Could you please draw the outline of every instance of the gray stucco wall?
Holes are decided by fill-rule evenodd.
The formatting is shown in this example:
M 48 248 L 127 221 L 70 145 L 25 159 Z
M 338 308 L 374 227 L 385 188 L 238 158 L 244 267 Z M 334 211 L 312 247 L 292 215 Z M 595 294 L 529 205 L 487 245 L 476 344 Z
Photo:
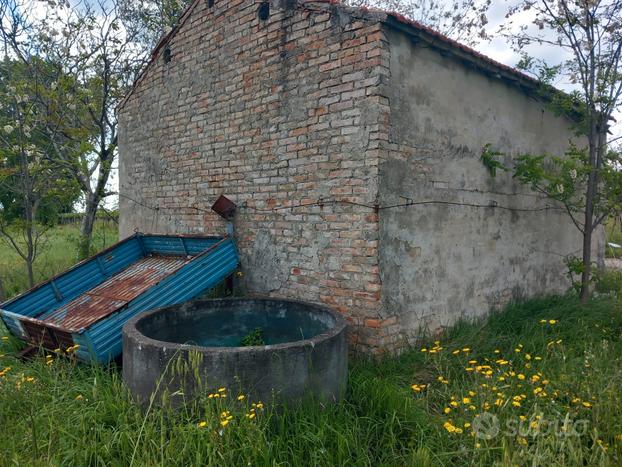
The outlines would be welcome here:
M 551 204 L 512 180 L 510 175 L 502 173 L 492 178 L 479 160 L 483 146 L 487 143 L 510 156 L 527 153 L 563 154 L 573 136 L 569 121 L 555 116 L 516 87 L 492 78 L 430 48 L 412 44 L 409 36 L 388 30 L 390 49 L 390 80 L 387 90 L 390 102 L 390 136 L 388 157 L 380 163 L 380 205 L 404 203 L 405 197 L 417 202 L 429 200 L 488 205 L 492 202 L 516 209 L 536 209 Z M 383 309 L 389 315 L 397 314 L 401 329 L 411 336 L 419 327 L 434 331 L 463 317 L 471 317 L 501 306 L 513 298 L 566 291 L 569 285 L 563 260 L 566 255 L 580 255 L 581 237 L 564 212 L 557 210 L 523 212 L 492 208 L 431 204 L 384 210 L 380 212 L 379 243 Z M 595 250 L 602 251 L 602 240 L 599 236 Z

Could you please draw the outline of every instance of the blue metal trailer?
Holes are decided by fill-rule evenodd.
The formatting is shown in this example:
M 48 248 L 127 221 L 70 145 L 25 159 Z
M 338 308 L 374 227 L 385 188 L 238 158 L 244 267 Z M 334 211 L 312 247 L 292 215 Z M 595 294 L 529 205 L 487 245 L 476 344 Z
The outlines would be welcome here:
M 108 362 L 122 353 L 121 328 L 127 320 L 140 312 L 193 299 L 222 282 L 235 271 L 239 263 L 237 251 L 231 238 L 182 235 L 158 235 L 137 233 L 51 279 L 0 305 L 0 316 L 13 335 L 32 344 L 52 350 L 74 348 L 78 359 L 85 361 Z

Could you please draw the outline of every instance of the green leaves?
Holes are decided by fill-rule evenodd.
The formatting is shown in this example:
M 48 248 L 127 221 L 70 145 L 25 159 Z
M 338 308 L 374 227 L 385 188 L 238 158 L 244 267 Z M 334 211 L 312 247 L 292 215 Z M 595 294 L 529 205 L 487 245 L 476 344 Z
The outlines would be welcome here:
M 504 156 L 504 154 L 500 152 L 491 150 L 491 146 L 488 142 L 483 148 L 480 160 L 482 163 L 488 170 L 491 176 L 495 177 L 497 169 L 504 171 L 508 170 L 503 164 L 503 163 L 496 159 Z

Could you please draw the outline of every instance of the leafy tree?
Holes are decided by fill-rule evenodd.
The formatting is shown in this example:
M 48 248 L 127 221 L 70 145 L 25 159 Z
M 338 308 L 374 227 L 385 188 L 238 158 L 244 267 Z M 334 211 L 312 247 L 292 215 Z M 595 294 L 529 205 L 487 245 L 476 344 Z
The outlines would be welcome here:
M 116 0 L 103 1 L 93 4 L 85 1 L 74 3 L 50 0 L 42 5 L 26 0 L 0 0 L 0 33 L 6 53 L 24 64 L 28 73 L 23 76 L 25 81 L 34 81 L 41 72 L 32 64 L 38 60 L 50 64 L 45 69 L 44 86 L 31 88 L 30 100 L 37 106 L 47 133 L 51 136 L 52 150 L 45 154 L 51 164 L 61 167 L 74 179 L 81 189 L 85 210 L 81 228 L 80 255 L 85 258 L 90 252 L 92 233 L 97 211 L 104 199 L 114 193 L 107 188 L 117 151 L 117 123 L 115 108 L 131 86 L 147 57 L 147 48 L 140 40 L 147 25 L 133 23 Z
M 15 61 L 6 60 L 0 65 L 0 102 L 0 236 L 25 262 L 30 287 L 34 285 L 33 265 L 38 255 L 47 230 L 57 218 L 57 211 L 64 206 L 70 205 L 78 196 L 77 188 L 62 170 L 51 163 L 46 155 L 51 146 L 45 123 L 45 116 L 41 114 L 37 105 L 29 99 L 34 87 L 41 85 L 39 81 L 22 80 L 26 67 Z M 39 69 L 41 64 L 33 64 L 34 68 Z
M 619 108 L 622 95 L 622 2 L 615 0 L 521 0 L 509 10 L 507 23 L 500 30 L 523 55 L 520 66 L 538 73 L 543 83 L 540 92 L 548 101 L 551 108 L 558 113 L 571 113 L 575 116 L 577 134 L 582 135 L 586 142 L 584 147 L 571 146 L 565 155 L 523 155 L 517 158 L 512 170 L 516 178 L 542 194 L 563 204 L 570 217 L 583 236 L 582 257 L 573 270 L 581 274 L 580 293 L 583 301 L 588 300 L 592 273 L 592 239 L 594 231 L 610 216 L 618 215 L 622 210 L 622 182 L 620 153 L 612 150 L 611 144 L 616 139 L 607 140 L 610 122 L 614 120 L 614 114 Z M 559 48 L 560 56 L 568 57 L 560 63 L 551 65 L 527 56 L 527 49 L 534 44 Z M 550 83 L 559 76 L 565 77 L 576 86 L 573 92 L 564 94 L 553 89 Z M 481 160 L 488 166 L 493 165 L 497 168 L 497 155 L 490 147 L 485 147 Z M 521 21 L 518 27 L 512 22 L 520 15 Z M 525 17 L 530 17 L 530 23 L 523 22 Z

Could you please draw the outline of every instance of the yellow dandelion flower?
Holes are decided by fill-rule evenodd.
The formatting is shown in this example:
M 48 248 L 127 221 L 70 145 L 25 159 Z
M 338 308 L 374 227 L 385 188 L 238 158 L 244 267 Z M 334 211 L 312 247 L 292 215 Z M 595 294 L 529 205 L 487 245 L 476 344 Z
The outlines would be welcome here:
M 238 396 L 237 399 L 239 401 L 241 401 L 245 399 L 245 395 L 242 395 L 242 394 Z
M 458 355 L 460 353 L 460 349 L 458 349 L 453 351 L 452 352 L 453 355 Z
M 500 352 L 500 350 L 499 349 L 495 349 L 494 352 L 495 354 L 499 354 Z
M 550 325 L 554 325 L 559 321 L 552 319 L 551 319 L 548 321 Z
M 592 404 L 590 402 L 584 401 L 583 400 L 582 405 L 587 408 L 593 407 L 592 406 Z
M 478 443 L 475 443 L 475 448 L 479 449 L 480 447 L 481 449 L 481 445 L 478 441 Z
M 10 339 L 6 336 L 3 336 L 1 339 L 4 341 L 8 341 Z
M 459 404 L 455 401 L 451 401 L 450 404 L 453 408 L 454 406 L 454 408 L 459 406 Z
M 446 430 L 451 433 L 455 432 L 456 431 L 456 427 L 452 424 L 449 422 L 445 422 L 443 425 Z
M 256 415 L 253 411 L 253 413 L 248 414 L 248 418 L 250 419 L 254 419 L 256 416 Z
M 468 422 L 465 422 L 464 424 L 464 428 L 468 428 L 472 425 Z
M 512 403 L 513 406 L 517 407 L 521 407 L 521 403 L 519 401 L 515 400 Z
M 443 411 L 445 414 L 449 414 L 451 412 L 451 408 L 447 407 L 446 408 L 445 407 Z
M 518 374 L 517 377 L 520 380 L 525 380 L 525 375 L 523 374 Z
M 75 400 L 81 400 L 83 399 L 83 395 L 79 394 L 75 397 Z
M 531 360 L 531 358 L 532 358 L 530 354 L 526 353 L 528 354 L 525 354 L 525 359 L 527 360 Z
M 471 400 L 469 397 L 463 397 L 462 402 L 464 404 L 470 404 Z
M 474 397 L 476 394 L 477 393 L 473 391 L 469 391 L 468 394 L 472 397 Z
M 223 427 L 227 426 L 229 424 L 229 420 L 225 419 L 220 421 L 220 425 Z
M 422 347 L 421 352 L 427 352 L 427 348 L 423 348 Z
M 197 424 L 197 425 L 199 428 L 203 428 L 207 426 L 207 422 L 206 421 L 202 421 Z
M 471 349 L 468 347 L 466 347 L 462 349 L 462 353 L 463 352 L 467 353 L 470 352 Z
M 263 407 L 263 403 L 260 402 L 256 404 L 256 406 L 258 409 L 262 409 Z
M 217 390 L 219 391 L 217 392 L 222 393 L 226 391 L 226 388 L 222 387 Z

